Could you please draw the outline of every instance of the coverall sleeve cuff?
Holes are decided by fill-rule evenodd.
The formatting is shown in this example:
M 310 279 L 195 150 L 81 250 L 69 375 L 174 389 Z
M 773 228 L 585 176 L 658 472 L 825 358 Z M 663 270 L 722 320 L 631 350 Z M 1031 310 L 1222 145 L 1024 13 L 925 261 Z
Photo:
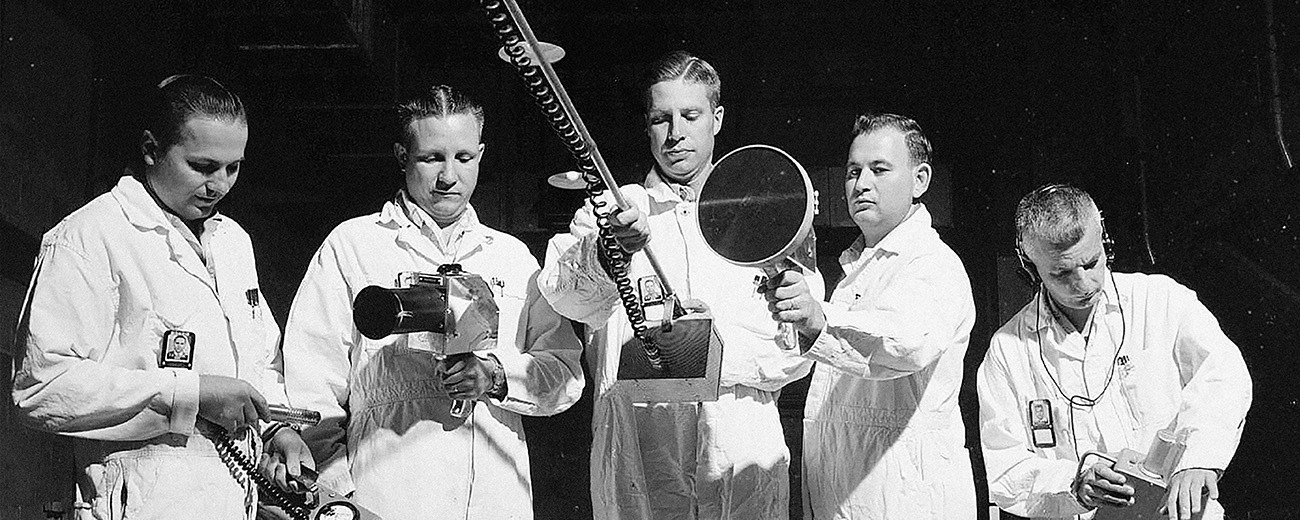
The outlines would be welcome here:
M 843 356 L 845 352 L 845 348 L 838 339 L 831 335 L 828 315 L 827 322 L 821 329 L 816 337 L 806 349 L 801 344 L 801 351 L 804 356 L 817 361 L 829 361 Z
M 506 391 L 499 401 L 505 401 L 512 395 L 527 387 L 527 367 L 529 360 L 526 355 L 516 353 L 513 354 L 494 349 L 490 354 L 501 366 L 504 371 L 506 379 Z
M 824 351 L 827 347 L 822 342 L 823 338 L 828 337 L 827 331 L 828 323 L 824 323 L 821 329 L 817 331 L 815 335 L 809 336 L 801 333 L 797 334 L 799 341 L 799 349 L 800 353 L 806 355 L 820 344 L 820 349 Z
M 341 456 L 329 461 L 320 468 L 318 468 L 318 482 L 335 491 L 347 496 L 354 492 L 356 488 L 351 476 L 350 469 L 350 464 L 346 456 Z M 343 446 L 339 449 L 346 449 Z
M 1195 468 L 1222 469 L 1227 467 L 1236 449 L 1239 439 L 1239 432 L 1235 430 L 1215 430 L 1201 429 L 1193 434 L 1188 440 L 1187 447 L 1183 455 L 1174 469 L 1175 473 L 1184 469 Z
M 173 375 L 173 381 L 169 419 L 169 432 L 188 436 L 194 432 L 199 406 L 200 384 L 200 378 L 199 374 L 186 370 L 187 371 L 170 371 Z

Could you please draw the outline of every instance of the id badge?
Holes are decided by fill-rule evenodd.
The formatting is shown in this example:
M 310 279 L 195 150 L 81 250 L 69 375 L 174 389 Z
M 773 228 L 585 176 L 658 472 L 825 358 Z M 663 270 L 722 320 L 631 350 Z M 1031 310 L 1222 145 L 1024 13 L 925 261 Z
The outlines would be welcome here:
M 192 332 L 172 329 L 164 332 L 159 358 L 159 368 L 175 368 L 192 369 L 193 359 L 196 335 Z
M 662 287 L 657 277 L 653 275 L 649 275 L 639 279 L 638 283 L 640 295 L 640 302 L 643 307 L 653 305 L 661 304 L 665 301 Z
M 1053 421 L 1053 416 L 1051 402 L 1047 399 L 1030 400 L 1027 412 L 1033 446 L 1041 448 L 1047 448 L 1056 446 L 1056 442 Z

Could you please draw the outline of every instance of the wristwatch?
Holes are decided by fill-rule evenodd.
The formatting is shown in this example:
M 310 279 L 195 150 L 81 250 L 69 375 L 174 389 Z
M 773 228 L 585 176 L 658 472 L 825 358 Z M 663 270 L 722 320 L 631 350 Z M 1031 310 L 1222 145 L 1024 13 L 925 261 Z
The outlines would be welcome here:
M 486 393 L 490 397 L 500 400 L 504 398 L 507 392 L 507 380 L 504 368 L 496 356 L 488 353 L 488 357 L 494 362 L 494 367 L 492 373 L 492 385 Z

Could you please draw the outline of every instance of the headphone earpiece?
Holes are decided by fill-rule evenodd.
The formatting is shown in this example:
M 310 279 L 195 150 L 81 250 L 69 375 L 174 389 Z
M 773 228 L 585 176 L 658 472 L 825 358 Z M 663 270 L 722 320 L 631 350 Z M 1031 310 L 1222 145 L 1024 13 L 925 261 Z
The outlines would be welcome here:
M 1098 210 L 1102 237 L 1102 244 L 1106 260 L 1106 264 L 1108 269 L 1112 267 L 1115 259 L 1114 243 L 1107 231 L 1105 225 L 1104 219 Z
M 1015 249 L 1022 276 L 1035 287 L 1043 282 L 1037 271 L 1036 267 L 1021 247 L 1018 244 Z M 1105 228 L 1104 219 L 1101 220 L 1102 242 L 1103 251 L 1106 261 L 1106 266 L 1109 270 L 1113 265 L 1115 258 L 1114 243 Z
M 1026 254 L 1021 247 L 1017 246 L 1015 249 L 1017 258 L 1020 266 L 1020 274 L 1032 285 L 1037 286 L 1041 283 L 1041 279 L 1036 271 L 1036 267 Z
M 1038 274 L 1035 266 L 1023 249 L 1018 241 L 1016 247 L 1016 252 L 1022 273 L 1032 284 L 1037 285 L 1041 284 L 1042 280 Z M 1099 209 L 1097 210 L 1102 238 L 1102 245 L 1107 269 L 1112 268 L 1115 258 L 1114 243 L 1107 231 L 1105 226 L 1104 217 Z M 1025 197 L 1025 200 L 1050 197 L 1053 192 L 1065 189 L 1074 189 L 1067 185 L 1061 184 L 1048 184 L 1038 188 Z

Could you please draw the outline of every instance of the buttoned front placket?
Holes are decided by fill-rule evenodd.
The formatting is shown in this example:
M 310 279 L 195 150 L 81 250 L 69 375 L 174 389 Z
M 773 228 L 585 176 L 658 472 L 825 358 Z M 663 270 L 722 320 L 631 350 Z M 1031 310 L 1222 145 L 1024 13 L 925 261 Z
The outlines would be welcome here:
M 699 235 L 696 222 L 697 203 L 694 190 L 687 186 L 678 186 L 677 193 L 681 199 L 675 203 L 674 214 L 684 254 L 675 257 L 675 261 L 679 261 L 684 264 L 685 278 L 679 282 L 673 279 L 673 288 L 678 294 L 679 299 L 691 298 L 692 293 L 691 280 L 704 275 L 695 271 L 701 264 L 691 260 L 711 251 Z
M 1063 357 L 1056 365 L 1062 367 L 1061 373 L 1056 375 L 1066 398 L 1076 397 L 1075 401 L 1093 399 L 1095 404 L 1088 406 L 1066 403 L 1072 408 L 1073 418 L 1066 416 L 1073 433 L 1071 441 L 1075 442 L 1078 454 L 1093 450 L 1118 452 L 1114 447 L 1129 445 L 1132 437 L 1131 419 L 1125 416 L 1124 404 L 1114 366 L 1119 339 L 1108 320 L 1106 302 L 1101 302 L 1087 326 L 1093 328 L 1088 339 L 1065 319 L 1050 311 L 1054 324 L 1041 331 L 1062 339 L 1059 343 L 1043 338 L 1055 353 L 1048 353 L 1048 365 L 1052 364 L 1052 355 Z

